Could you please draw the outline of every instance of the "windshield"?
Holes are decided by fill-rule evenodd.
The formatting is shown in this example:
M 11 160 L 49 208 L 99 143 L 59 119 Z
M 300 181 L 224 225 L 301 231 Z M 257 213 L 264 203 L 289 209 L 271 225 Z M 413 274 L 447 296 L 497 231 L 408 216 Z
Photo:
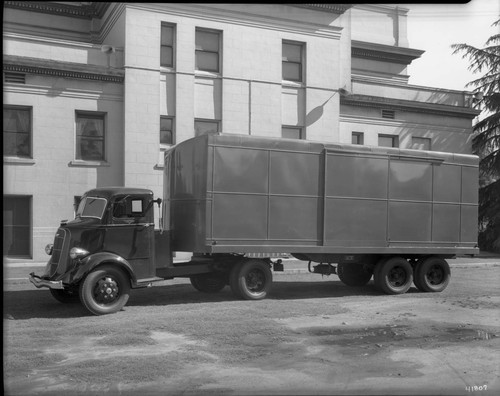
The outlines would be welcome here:
M 104 213 L 107 204 L 107 200 L 103 198 L 95 197 L 86 197 L 81 200 L 76 213 L 76 217 L 89 217 L 101 219 Z

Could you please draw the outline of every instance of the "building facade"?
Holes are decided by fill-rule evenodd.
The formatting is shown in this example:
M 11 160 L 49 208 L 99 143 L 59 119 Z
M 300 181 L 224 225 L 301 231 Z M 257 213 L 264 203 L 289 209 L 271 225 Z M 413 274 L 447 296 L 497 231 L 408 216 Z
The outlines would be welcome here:
M 395 5 L 122 3 L 5 1 L 4 6 L 3 36 L 4 170 L 4 262 L 37 262 L 46 260 L 44 246 L 51 242 L 60 220 L 74 217 L 74 204 L 87 189 L 104 186 L 150 187 L 158 197 L 162 194 L 163 151 L 172 145 L 200 134 L 217 132 L 465 153 L 471 153 L 472 120 L 478 113 L 471 108 L 472 93 L 408 85 L 408 65 L 424 52 L 410 48 L 406 33 L 408 9 Z

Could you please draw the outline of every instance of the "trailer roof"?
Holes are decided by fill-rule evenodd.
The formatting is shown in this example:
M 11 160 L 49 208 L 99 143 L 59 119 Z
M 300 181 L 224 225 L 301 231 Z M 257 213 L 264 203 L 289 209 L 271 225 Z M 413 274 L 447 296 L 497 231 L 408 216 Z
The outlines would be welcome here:
M 324 151 L 342 153 L 353 155 L 369 156 L 384 156 L 396 159 L 410 159 L 428 161 L 446 162 L 472 166 L 478 166 L 479 159 L 476 155 L 445 152 L 419 150 L 372 146 L 358 145 L 339 143 L 322 142 L 309 140 L 289 139 L 278 137 L 266 137 L 237 134 L 232 134 L 216 133 L 218 134 L 203 135 L 190 139 L 185 142 L 208 139 L 208 145 L 219 146 L 239 147 L 291 151 L 318 153 Z M 182 145 L 184 142 L 178 144 Z

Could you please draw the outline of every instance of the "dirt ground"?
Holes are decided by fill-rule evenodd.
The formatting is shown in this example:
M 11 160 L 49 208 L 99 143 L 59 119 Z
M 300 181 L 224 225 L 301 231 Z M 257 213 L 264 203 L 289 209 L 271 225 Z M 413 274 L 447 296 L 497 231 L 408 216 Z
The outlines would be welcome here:
M 98 317 L 90 315 L 79 305 L 63 305 L 54 300 L 46 290 L 37 290 L 27 284 L 4 289 L 4 388 L 7 395 L 58 394 L 93 395 L 336 395 L 393 395 L 397 394 L 426 395 L 500 394 L 500 266 L 470 267 L 452 268 L 452 281 L 444 292 L 436 294 L 419 292 L 413 287 L 406 295 L 392 296 L 382 295 L 371 284 L 358 288 L 344 286 L 335 275 L 325 277 L 309 274 L 277 275 L 269 298 L 261 301 L 242 301 L 234 299 L 228 287 L 216 295 L 199 293 L 185 280 L 167 281 L 148 289 L 134 290 L 125 309 L 117 314 Z

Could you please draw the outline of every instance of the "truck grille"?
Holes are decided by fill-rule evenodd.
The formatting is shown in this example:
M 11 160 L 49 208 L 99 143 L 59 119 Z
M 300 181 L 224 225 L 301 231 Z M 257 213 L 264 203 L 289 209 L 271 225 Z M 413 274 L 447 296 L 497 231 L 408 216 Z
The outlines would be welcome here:
M 50 266 L 49 275 L 52 276 L 56 273 L 60 263 L 61 264 L 64 263 L 66 259 L 68 254 L 67 249 L 69 242 L 69 231 L 59 227 L 54 239 L 53 250 L 52 255 L 50 261 Z M 65 237 L 68 235 L 68 238 Z

